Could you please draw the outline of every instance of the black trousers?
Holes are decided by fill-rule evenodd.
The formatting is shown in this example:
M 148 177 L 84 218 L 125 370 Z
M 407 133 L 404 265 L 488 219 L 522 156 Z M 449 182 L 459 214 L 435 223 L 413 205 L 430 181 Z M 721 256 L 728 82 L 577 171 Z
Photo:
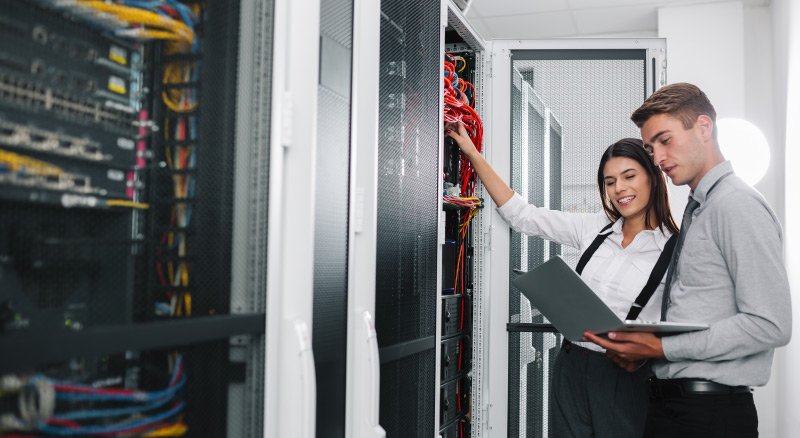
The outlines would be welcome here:
M 758 437 L 758 419 L 752 393 L 725 395 L 702 395 L 692 394 L 680 397 L 657 399 L 651 399 L 644 434 L 644 438 L 671 438 L 675 437 L 686 438 L 751 438 Z
M 648 406 L 647 380 L 650 374 L 649 363 L 631 374 L 615 364 L 604 354 L 573 345 L 563 346 L 556 357 L 551 381 L 553 397 L 550 407 L 550 438 L 642 438 Z

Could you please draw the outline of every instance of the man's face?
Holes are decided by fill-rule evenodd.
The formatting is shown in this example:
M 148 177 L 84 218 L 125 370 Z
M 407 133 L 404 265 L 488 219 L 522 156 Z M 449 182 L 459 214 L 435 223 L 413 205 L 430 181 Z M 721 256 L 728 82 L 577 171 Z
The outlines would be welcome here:
M 705 172 L 707 156 L 697 121 L 691 129 L 685 129 L 681 121 L 667 114 L 658 114 L 647 120 L 641 128 L 641 134 L 646 148 L 653 156 L 654 161 L 676 186 L 687 184 L 694 190 Z

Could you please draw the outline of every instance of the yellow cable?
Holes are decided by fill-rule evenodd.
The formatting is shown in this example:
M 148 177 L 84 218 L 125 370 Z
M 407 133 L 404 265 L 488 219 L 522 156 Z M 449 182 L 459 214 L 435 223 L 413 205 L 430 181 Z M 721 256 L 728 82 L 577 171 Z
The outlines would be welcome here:
M 186 316 L 191 316 L 191 294 L 187 292 L 187 293 L 184 294 L 184 298 L 186 311 Z
M 139 209 L 149 209 L 149 204 L 144 203 L 140 203 L 126 200 L 116 199 L 109 199 L 105 201 L 108 206 L 131 207 Z
M 185 112 L 190 111 L 197 107 L 197 102 L 184 102 L 188 97 L 191 91 L 188 87 L 184 89 L 171 89 L 162 91 L 162 98 L 170 110 L 177 112 Z M 193 64 L 185 61 L 177 61 L 167 64 L 164 68 L 162 84 L 169 84 L 187 82 L 191 79 L 191 69 L 194 68 Z
M 165 147 L 166 151 L 166 159 L 169 169 L 174 169 L 173 164 L 171 157 L 170 148 L 171 147 L 167 146 Z
M 64 169 L 46 162 L 3 150 L 0 150 L 0 162 L 8 165 L 14 173 L 22 168 L 28 172 L 35 175 L 50 176 L 59 176 L 64 173 Z
M 464 70 L 466 66 L 466 62 L 464 58 L 459 56 L 458 55 L 457 60 L 462 60 L 463 66 L 462 65 L 461 69 L 457 70 L 457 72 L 460 72 Z
M 176 424 L 170 425 L 156 430 L 143 435 L 141 437 L 147 438 L 151 438 L 172 437 L 181 436 L 185 435 L 188 431 L 187 425 L 182 422 Z
M 192 44 L 195 36 L 194 31 L 185 24 L 179 21 L 143 9 L 107 3 L 95 0 L 91 1 L 79 0 L 78 5 L 91 7 L 97 11 L 110 14 L 126 22 L 136 24 L 149 25 L 170 31 L 177 35 L 188 44 Z
M 185 262 L 181 262 L 181 278 L 182 286 L 184 287 L 188 287 L 188 270 L 187 266 Z
M 182 198 L 181 194 L 180 183 L 179 184 L 180 175 L 172 175 L 173 185 L 173 193 L 176 199 L 180 199 Z

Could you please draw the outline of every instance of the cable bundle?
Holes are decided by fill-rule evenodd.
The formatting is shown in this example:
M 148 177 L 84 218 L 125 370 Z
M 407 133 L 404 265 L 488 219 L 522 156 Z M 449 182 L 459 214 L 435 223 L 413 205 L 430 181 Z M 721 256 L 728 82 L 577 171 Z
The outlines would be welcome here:
M 119 4 L 93 0 L 78 0 L 70 7 L 88 9 L 90 13 L 97 15 L 107 23 L 117 23 L 118 27 L 112 30 L 116 36 L 144 40 L 172 40 L 188 47 L 196 44 L 194 32 L 191 25 L 194 19 L 192 12 L 188 7 L 174 0 L 158 1 L 153 0 L 133 1 L 124 1 Z M 70 12 L 76 14 L 75 9 Z
M 160 284 L 165 287 L 182 289 L 174 293 L 167 289 L 169 304 L 161 303 L 156 304 L 157 314 L 176 316 L 191 316 L 191 293 L 186 289 L 189 285 L 190 265 L 184 259 L 188 256 L 186 230 L 191 223 L 192 207 L 189 202 L 177 202 L 171 208 L 170 220 L 168 225 L 169 229 L 178 228 L 163 233 L 159 243 L 170 253 L 176 254 L 180 261 L 176 263 L 172 261 L 166 261 L 166 274 L 164 270 L 164 263 L 160 261 L 156 263 L 156 270 Z M 174 141 L 176 146 L 165 146 L 165 157 L 169 169 L 176 172 L 171 175 L 175 201 L 194 199 L 196 178 L 193 174 L 186 172 L 196 169 L 196 147 L 192 144 L 197 138 L 196 116 L 176 116 L 174 131 L 169 127 L 169 118 L 165 119 L 165 138 L 167 142 Z M 162 254 L 166 251 L 162 249 L 157 252 Z
M 15 391 L 19 393 L 19 417 L 6 413 L 1 419 L 0 425 L 6 429 L 35 432 L 58 436 L 126 436 L 135 434 L 139 436 L 152 437 L 181 436 L 186 433 L 186 426 L 178 417 L 184 407 L 184 402 L 177 397 L 186 382 L 181 355 L 177 355 L 168 386 L 162 390 L 151 392 L 130 389 L 100 388 L 88 385 L 57 381 L 41 376 L 35 376 L 26 382 L 16 378 L 8 381 L 15 387 L 5 387 L 4 391 Z M 92 405 L 91 409 L 57 412 L 60 403 Z M 95 408 L 96 405 L 108 403 L 114 407 Z M 112 423 L 108 420 L 117 418 Z
M 188 289 L 189 283 L 190 264 L 184 261 L 188 254 L 186 232 L 191 223 L 192 207 L 190 200 L 194 199 L 196 179 L 194 172 L 196 165 L 197 115 L 191 112 L 199 106 L 197 87 L 200 63 L 196 39 L 192 47 L 170 42 L 166 43 L 165 50 L 168 60 L 164 65 L 162 83 L 166 86 L 162 93 L 163 102 L 172 113 L 167 112 L 164 121 L 165 159 L 171 174 L 174 200 L 179 201 L 172 205 L 168 227 L 170 231 L 163 233 L 160 243 L 166 247 L 166 251 L 177 255 L 179 262 L 167 261 L 165 275 L 163 262 L 158 262 L 156 266 L 159 281 L 162 286 L 168 287 L 166 293 L 169 303 L 156 303 L 156 313 L 160 315 L 183 316 L 191 316 L 191 294 Z M 201 6 L 193 3 L 191 14 L 192 19 L 200 16 Z M 191 52 L 189 57 L 178 56 L 187 54 L 187 50 Z M 174 293 L 168 288 L 180 288 Z M 158 250 L 161 255 L 165 250 Z
M 465 207 L 472 210 L 472 216 L 476 213 L 475 209 L 479 209 L 483 207 L 481 198 L 473 197 L 458 197 L 447 195 L 443 195 L 443 203 L 450 205 L 461 207 Z
M 472 219 L 482 207 L 482 201 L 478 198 L 471 197 L 467 198 L 455 198 L 444 195 L 443 200 L 447 204 L 460 206 L 469 208 L 469 212 L 464 215 L 463 222 L 459 224 L 459 232 L 460 242 L 455 276 L 454 293 L 464 293 L 464 282 L 461 280 L 461 288 L 459 292 L 459 286 L 460 274 L 463 275 L 463 271 L 466 234 Z
M 452 61 L 444 61 L 444 72 L 444 121 L 453 123 L 459 121 L 463 123 L 473 143 L 479 152 L 482 148 L 483 128 L 482 121 L 474 108 L 475 92 L 474 86 L 465 80 L 458 77 L 456 69 L 459 59 L 464 65 L 457 71 L 463 71 L 466 64 L 462 58 L 446 54 Z M 460 178 L 461 196 L 472 196 L 474 189 L 476 175 L 470 161 L 462 153 L 460 161 L 461 173 Z M 467 93 L 471 88 L 472 99 L 471 101 Z

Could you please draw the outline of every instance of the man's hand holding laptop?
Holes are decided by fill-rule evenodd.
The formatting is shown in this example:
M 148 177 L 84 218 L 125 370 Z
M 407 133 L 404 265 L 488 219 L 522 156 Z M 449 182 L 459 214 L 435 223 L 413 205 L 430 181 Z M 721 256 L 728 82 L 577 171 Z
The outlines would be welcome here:
M 653 334 L 644 332 L 610 332 L 607 334 L 608 338 L 604 338 L 587 331 L 584 334 L 583 340 L 592 342 L 606 349 L 606 355 L 614 362 L 624 369 L 630 372 L 634 371 L 641 367 L 647 359 L 654 358 L 665 358 L 662 346 L 661 339 Z

